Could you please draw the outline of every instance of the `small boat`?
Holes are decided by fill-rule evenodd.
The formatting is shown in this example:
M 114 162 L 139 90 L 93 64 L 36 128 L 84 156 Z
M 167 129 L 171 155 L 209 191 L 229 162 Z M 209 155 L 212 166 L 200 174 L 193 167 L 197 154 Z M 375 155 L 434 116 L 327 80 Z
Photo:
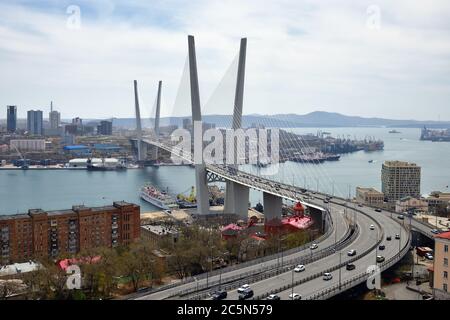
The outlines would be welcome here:
M 375 161 L 373 160 L 369 160 L 368 163 L 373 163 Z
M 392 130 L 390 130 L 389 133 L 398 134 L 396 133 L 401 133 L 401 132 L 394 129 Z
M 337 161 L 339 160 L 341 156 L 338 154 L 327 154 L 326 156 L 326 160 L 329 161 Z

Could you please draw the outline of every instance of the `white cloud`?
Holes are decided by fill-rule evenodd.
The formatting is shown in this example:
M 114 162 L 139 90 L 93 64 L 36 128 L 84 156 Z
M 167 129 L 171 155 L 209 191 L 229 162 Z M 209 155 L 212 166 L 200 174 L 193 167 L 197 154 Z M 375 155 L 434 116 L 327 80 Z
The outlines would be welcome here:
M 398 118 L 438 118 L 450 120 L 449 102 L 450 40 L 450 5 L 445 1 L 430 1 L 424 10 L 420 1 L 376 1 L 382 13 L 380 30 L 366 28 L 366 9 L 372 2 L 331 1 L 327 3 L 314 1 L 204 1 L 190 2 L 162 1 L 156 3 L 143 1 L 103 1 L 88 9 L 98 14 L 84 16 L 82 7 L 82 30 L 67 30 L 65 10 L 41 10 L 13 5 L 0 5 L 0 105 L 17 104 L 23 117 L 27 108 L 44 107 L 53 99 L 65 118 L 76 116 L 89 117 L 133 116 L 132 80 L 139 80 L 143 106 L 151 110 L 158 80 L 163 80 L 166 104 L 171 105 L 174 101 L 187 51 L 186 34 L 194 34 L 196 38 L 199 72 L 203 103 L 213 90 L 237 53 L 240 36 L 248 37 L 245 113 L 306 113 L 317 109 L 356 115 Z M 220 113 L 231 113 L 231 108 Z M 211 108 L 208 112 L 220 112 Z M 126 4 L 126 13 L 121 11 Z

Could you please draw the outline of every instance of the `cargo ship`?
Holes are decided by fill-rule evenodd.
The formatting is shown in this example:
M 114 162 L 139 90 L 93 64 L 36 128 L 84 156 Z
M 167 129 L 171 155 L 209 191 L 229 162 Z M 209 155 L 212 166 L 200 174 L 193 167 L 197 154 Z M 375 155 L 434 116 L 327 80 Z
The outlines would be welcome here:
M 375 151 L 379 151 L 384 149 L 384 142 L 382 141 L 370 141 L 364 146 L 364 150 L 367 152 Z
M 424 127 L 421 132 L 421 135 L 420 140 L 426 140 L 436 142 L 449 142 L 450 140 L 450 127 L 449 129 L 431 130 Z
M 167 192 L 159 190 L 159 189 L 152 185 L 146 185 L 141 188 L 139 197 L 155 206 L 164 210 L 170 210 L 180 208 L 176 202 Z

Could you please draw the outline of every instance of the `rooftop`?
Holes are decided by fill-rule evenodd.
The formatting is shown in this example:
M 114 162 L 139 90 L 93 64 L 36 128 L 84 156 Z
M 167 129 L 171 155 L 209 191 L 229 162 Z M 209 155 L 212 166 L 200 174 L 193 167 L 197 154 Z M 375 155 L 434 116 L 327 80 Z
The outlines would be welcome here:
M 359 187 L 358 185 L 357 189 L 363 192 L 367 192 L 379 194 L 383 194 L 383 193 L 379 191 L 372 187 Z
M 446 239 L 446 240 L 450 240 L 450 231 L 442 233 L 441 233 L 435 236 L 435 238 Z
M 403 161 L 389 161 L 389 160 L 384 162 L 383 166 L 392 167 L 418 167 L 417 164 L 413 163 L 411 163 Z
M 160 225 L 143 225 L 145 226 L 141 226 L 141 228 L 158 235 L 171 234 L 177 234 L 178 232 L 178 230 L 176 228 L 172 227 L 168 227 Z
M 0 277 L 13 275 L 21 273 L 25 273 L 37 270 L 38 269 L 40 265 L 39 264 L 32 261 L 28 261 L 30 262 L 21 263 L 17 263 L 9 265 L 4 266 L 0 266 Z
M 76 205 L 69 209 L 45 211 L 41 209 L 29 209 L 28 213 L 24 213 L 9 215 L 0 215 L 0 221 L 12 220 L 19 219 L 26 219 L 30 218 L 30 215 L 43 214 L 43 215 L 54 216 L 72 214 L 76 214 L 78 210 L 97 211 L 105 211 L 114 210 L 121 207 L 126 206 L 137 206 L 136 204 L 130 203 L 123 201 L 118 201 L 113 203 L 113 205 L 96 207 L 89 207 L 82 205 Z

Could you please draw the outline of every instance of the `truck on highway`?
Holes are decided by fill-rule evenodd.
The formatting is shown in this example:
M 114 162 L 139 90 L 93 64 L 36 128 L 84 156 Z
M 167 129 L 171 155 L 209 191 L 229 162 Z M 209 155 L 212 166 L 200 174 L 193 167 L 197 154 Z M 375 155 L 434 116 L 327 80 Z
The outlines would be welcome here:
M 416 254 L 421 257 L 425 257 L 426 253 L 433 254 L 433 249 L 432 249 L 428 247 L 417 247 L 416 250 Z

